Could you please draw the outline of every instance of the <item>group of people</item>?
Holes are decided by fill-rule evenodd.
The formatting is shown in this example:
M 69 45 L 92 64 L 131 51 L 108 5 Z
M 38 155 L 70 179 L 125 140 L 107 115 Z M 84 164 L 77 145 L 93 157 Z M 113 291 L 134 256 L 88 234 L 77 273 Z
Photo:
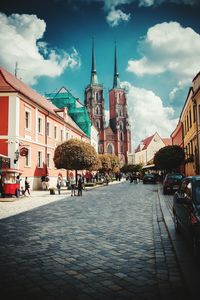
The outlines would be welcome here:
M 82 196 L 82 192 L 84 185 L 84 178 L 83 176 L 79 174 L 78 176 L 77 183 L 77 192 L 78 190 L 77 196 Z M 74 176 L 73 175 L 70 177 L 69 184 L 70 182 L 71 192 L 71 196 L 76 196 L 76 180 Z
M 71 175 L 69 179 L 69 184 L 71 191 L 71 196 L 76 196 L 76 187 L 77 189 L 77 196 L 82 196 L 82 192 L 84 185 L 84 178 L 83 176 L 79 174 L 78 177 L 77 182 L 77 186 L 76 184 L 76 180 L 74 175 Z M 62 177 L 60 176 L 58 176 L 57 183 L 56 188 L 57 186 L 58 194 L 60 195 L 62 184 Z
M 131 184 L 133 182 L 137 184 L 140 180 L 140 173 L 138 172 L 134 172 L 132 173 L 131 173 L 129 177 L 130 181 Z

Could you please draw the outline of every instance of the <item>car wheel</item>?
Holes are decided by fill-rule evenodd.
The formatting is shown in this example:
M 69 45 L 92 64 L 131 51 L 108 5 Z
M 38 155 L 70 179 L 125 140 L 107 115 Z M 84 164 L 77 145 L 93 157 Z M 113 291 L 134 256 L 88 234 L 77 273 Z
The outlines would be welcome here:
M 179 223 L 176 215 L 174 215 L 174 224 L 176 233 L 180 233 L 180 224 Z

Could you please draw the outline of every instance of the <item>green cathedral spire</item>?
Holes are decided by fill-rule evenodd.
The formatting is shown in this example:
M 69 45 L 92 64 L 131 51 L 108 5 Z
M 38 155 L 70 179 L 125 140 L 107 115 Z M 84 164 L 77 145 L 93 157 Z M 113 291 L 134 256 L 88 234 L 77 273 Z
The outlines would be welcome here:
M 117 56 L 116 41 L 115 43 L 115 47 L 114 62 L 114 77 L 113 84 L 113 88 L 121 88 L 120 83 L 119 74 L 117 68 Z
M 92 40 L 92 62 L 91 73 L 91 77 L 90 84 L 93 85 L 98 85 L 98 81 L 96 69 L 95 56 L 94 41 L 94 37 Z

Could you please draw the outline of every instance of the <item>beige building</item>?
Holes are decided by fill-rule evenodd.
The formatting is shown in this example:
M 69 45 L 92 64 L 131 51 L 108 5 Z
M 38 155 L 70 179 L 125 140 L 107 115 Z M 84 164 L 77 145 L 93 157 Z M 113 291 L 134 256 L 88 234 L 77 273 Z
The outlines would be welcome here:
M 161 138 L 158 133 L 155 133 L 155 134 L 146 138 L 141 141 L 135 151 L 134 160 L 134 164 L 141 164 L 144 166 L 150 163 L 153 159 L 156 152 L 160 149 L 168 145 L 171 145 L 171 138 Z

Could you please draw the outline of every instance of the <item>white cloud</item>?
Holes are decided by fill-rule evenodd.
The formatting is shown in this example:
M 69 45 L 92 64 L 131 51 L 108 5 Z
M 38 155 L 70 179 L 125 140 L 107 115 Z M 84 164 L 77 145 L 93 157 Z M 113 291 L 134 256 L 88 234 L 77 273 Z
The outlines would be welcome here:
M 37 83 L 37 77 L 44 76 L 55 77 L 61 75 L 66 68 L 73 68 L 80 65 L 80 60 L 77 52 L 74 48 L 70 54 L 69 54 L 62 50 L 51 49 L 48 44 L 41 40 L 46 29 L 46 24 L 44 20 L 39 19 L 36 15 L 18 14 L 13 14 L 7 17 L 4 13 L 0 13 L 0 56 L 0 64 L 13 73 L 15 63 L 18 62 L 19 74 L 26 83 L 31 84 Z
M 163 74 L 167 72 L 179 81 L 191 82 L 191 80 L 199 70 L 200 66 L 198 62 L 200 61 L 200 35 L 191 28 L 189 27 L 185 28 L 176 22 L 163 22 L 165 23 L 155 25 L 149 29 L 145 38 L 140 45 L 140 50 L 143 56 L 140 60 L 129 60 L 127 70 L 139 76 L 149 74 L 153 75 L 158 74 Z
M 104 8 L 106 12 L 108 12 L 106 19 L 109 25 L 113 26 L 111 27 L 117 26 L 119 25 L 121 21 L 128 21 L 130 18 L 131 14 L 129 13 L 124 13 L 121 9 L 123 5 L 127 5 L 136 2 L 139 7 L 149 7 L 159 5 L 161 5 L 166 2 L 167 3 L 171 2 L 172 3 L 183 5 L 191 5 L 191 6 L 195 5 L 199 5 L 199 0 L 87 0 L 90 4 L 94 1 L 104 3 Z M 84 1 L 86 0 L 81 0 Z
M 141 6 L 147 6 L 160 5 L 164 3 L 169 3 L 169 2 L 182 5 L 191 5 L 191 6 L 200 4 L 199 3 L 199 0 L 98 0 L 96 1 L 104 2 L 104 5 L 106 9 L 112 9 L 120 5 L 133 3 L 134 2 L 138 2 L 138 5 Z
M 179 119 L 174 118 L 174 111 L 172 107 L 165 107 L 160 97 L 159 97 L 150 90 L 148 90 L 134 86 L 127 82 L 123 82 L 122 84 L 127 90 L 127 99 L 128 103 L 129 119 L 131 123 L 132 131 L 132 140 L 134 148 L 135 149 L 141 140 L 157 132 L 162 137 L 170 137 L 170 135 L 176 126 Z
M 183 90 L 187 85 L 188 87 L 188 80 L 186 79 L 187 80 L 182 80 L 177 83 L 177 87 L 176 85 L 170 92 L 169 95 L 169 99 L 172 101 L 176 98 L 178 93 Z
M 129 21 L 130 17 L 130 14 L 126 14 L 119 9 L 117 10 L 111 10 L 107 16 L 107 18 L 106 18 L 109 25 L 112 27 L 119 25 L 120 22 L 123 21 Z

